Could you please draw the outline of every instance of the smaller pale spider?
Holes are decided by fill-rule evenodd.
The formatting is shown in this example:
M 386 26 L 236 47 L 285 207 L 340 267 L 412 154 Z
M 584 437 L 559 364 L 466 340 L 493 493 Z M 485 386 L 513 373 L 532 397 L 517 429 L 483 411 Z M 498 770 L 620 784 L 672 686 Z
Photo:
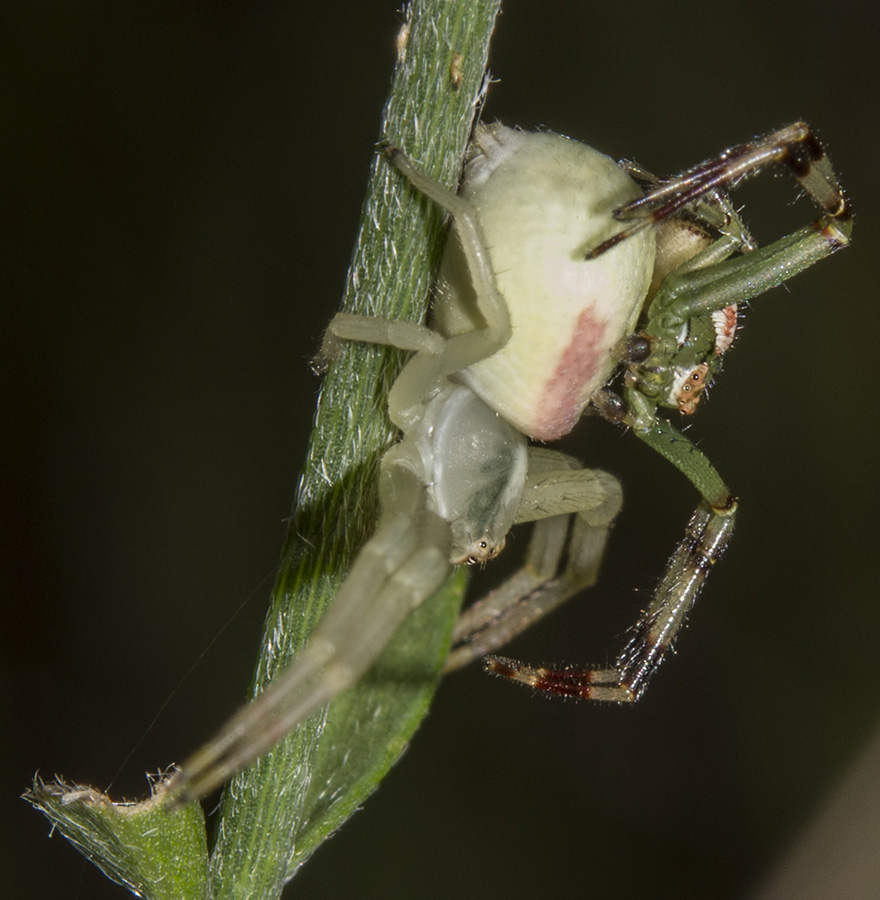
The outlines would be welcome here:
M 488 657 L 488 670 L 551 693 L 607 701 L 633 701 L 640 696 L 732 534 L 737 503 L 708 459 L 657 410 L 662 406 L 692 414 L 734 336 L 737 305 L 781 283 L 849 242 L 851 213 L 821 147 L 805 125 L 797 123 L 665 182 L 559 135 L 522 133 L 499 125 L 477 127 L 459 195 L 453 194 L 420 173 L 400 151 L 390 148 L 387 155 L 417 189 L 448 211 L 453 222 L 433 304 L 434 327 L 339 313 L 330 323 L 323 352 L 331 358 L 343 340 L 392 345 L 414 353 L 388 395 L 388 413 L 403 435 L 381 460 L 379 522 L 305 649 L 260 697 L 244 708 L 174 776 L 168 791 L 174 805 L 207 793 L 264 752 L 300 721 L 355 683 L 378 656 L 408 613 L 438 589 L 454 564 L 481 562 L 498 555 L 513 524 L 536 521 L 523 568 L 459 618 L 447 670 L 493 651 L 578 590 L 595 583 L 610 526 L 623 500 L 617 480 L 550 449 L 527 445 L 526 435 L 546 442 L 568 433 L 589 405 L 610 421 L 622 423 L 686 474 L 703 499 L 616 665 L 606 669 L 533 668 L 508 659 Z M 785 163 L 822 211 L 819 221 L 758 250 L 722 190 L 769 162 Z M 616 368 L 623 369 L 622 396 L 607 387 Z

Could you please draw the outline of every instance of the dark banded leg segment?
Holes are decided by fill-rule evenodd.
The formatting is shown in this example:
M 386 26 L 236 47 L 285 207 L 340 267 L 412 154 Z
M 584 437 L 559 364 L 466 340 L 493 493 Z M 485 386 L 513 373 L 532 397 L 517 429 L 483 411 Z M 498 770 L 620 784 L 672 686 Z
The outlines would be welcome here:
M 716 512 L 705 502 L 700 504 L 689 524 L 685 537 L 674 552 L 650 606 L 644 611 L 633 629 L 632 635 L 613 668 L 591 669 L 532 667 L 505 657 L 491 656 L 484 661 L 486 671 L 527 685 L 551 695 L 610 702 L 632 702 L 638 699 L 680 630 L 710 571 L 726 549 L 733 531 L 736 504 L 723 513 Z
M 636 390 L 627 390 L 628 405 L 607 391 L 596 397 L 597 407 L 604 417 L 631 427 L 636 435 L 680 470 L 699 491 L 703 497 L 669 563 L 649 607 L 642 613 L 614 667 L 602 669 L 594 668 L 531 667 L 508 658 L 490 656 L 483 663 L 487 671 L 525 684 L 550 695 L 609 702 L 633 702 L 639 698 L 676 637 L 715 563 L 721 558 L 733 533 L 737 503 L 710 461 L 689 439 L 664 418 L 655 416 L 646 400 Z
M 814 225 L 820 229 L 830 227 L 841 243 L 846 243 L 851 232 L 852 213 L 823 147 L 806 123 L 797 122 L 757 140 L 734 147 L 717 157 L 647 190 L 644 196 L 615 211 L 615 218 L 627 224 L 622 230 L 592 250 L 586 258 L 598 257 L 634 234 L 659 222 L 672 217 L 714 191 L 724 190 L 749 175 L 772 163 L 786 165 L 822 212 L 822 218 Z

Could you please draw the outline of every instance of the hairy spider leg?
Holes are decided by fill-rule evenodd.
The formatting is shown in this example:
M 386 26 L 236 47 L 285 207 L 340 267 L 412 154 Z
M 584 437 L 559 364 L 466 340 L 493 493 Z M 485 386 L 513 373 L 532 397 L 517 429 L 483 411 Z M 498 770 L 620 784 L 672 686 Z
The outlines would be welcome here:
M 244 707 L 175 773 L 168 786 L 169 810 L 211 792 L 274 745 L 297 724 L 355 683 L 376 659 L 409 612 L 439 589 L 450 570 L 448 525 L 427 507 L 422 480 L 403 459 L 399 465 L 394 453 L 401 445 L 395 445 L 383 459 L 380 480 L 380 518 L 375 532 L 360 551 L 346 579 L 303 650 L 257 699 Z
M 452 640 L 453 646 L 445 668 L 447 672 L 457 669 L 503 645 L 579 591 L 595 584 L 610 528 L 622 505 L 622 490 L 617 479 L 603 471 L 585 469 L 572 457 L 545 448 L 533 447 L 529 450 L 528 478 L 515 524 L 536 521 L 523 566 L 489 594 L 465 610 L 457 621 Z M 567 546 L 565 564 L 562 559 Z
M 587 258 L 598 257 L 634 234 L 658 222 L 669 218 L 707 193 L 731 185 L 771 163 L 779 163 L 787 166 L 822 211 L 823 217 L 814 227 L 823 228 L 833 222 L 842 237 L 848 238 L 852 227 L 852 209 L 842 191 L 822 145 L 806 123 L 797 122 L 757 140 L 734 147 L 719 156 L 667 181 L 662 181 L 647 191 L 644 196 L 625 205 L 615 212 L 615 217 L 630 224 L 587 254 Z
M 677 635 L 715 563 L 721 558 L 733 533 L 737 504 L 711 463 L 693 443 L 664 419 L 657 416 L 652 430 L 639 436 L 678 467 L 712 503 L 705 499 L 698 507 L 687 529 L 685 537 L 676 548 L 650 604 L 633 627 L 631 636 L 613 667 L 599 668 L 535 667 L 505 657 L 490 656 L 483 662 L 487 671 L 530 686 L 549 694 L 601 701 L 632 702 L 639 698 Z M 609 417 L 635 428 L 635 418 L 619 416 L 619 398 L 607 391 L 605 408 Z M 596 401 L 602 409 L 604 399 L 597 396 Z
M 588 669 L 528 666 L 507 657 L 489 656 L 483 661 L 486 671 L 524 684 L 551 695 L 608 702 L 633 702 L 639 698 L 680 630 L 710 571 L 725 550 L 733 531 L 734 515 L 720 516 L 701 503 L 689 524 L 686 537 L 677 548 L 649 607 L 642 613 L 614 667 Z

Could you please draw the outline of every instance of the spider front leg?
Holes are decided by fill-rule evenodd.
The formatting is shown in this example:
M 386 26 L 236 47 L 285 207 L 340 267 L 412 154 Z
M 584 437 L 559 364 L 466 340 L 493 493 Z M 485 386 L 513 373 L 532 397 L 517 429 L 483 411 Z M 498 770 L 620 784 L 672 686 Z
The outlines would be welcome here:
M 725 550 L 733 531 L 734 509 L 726 516 L 719 515 L 702 503 L 689 524 L 686 537 L 676 549 L 650 605 L 642 614 L 632 631 L 632 635 L 612 668 L 572 668 L 532 667 L 506 657 L 490 656 L 484 662 L 488 672 L 514 680 L 553 695 L 610 702 L 633 702 L 639 698 L 680 630 L 712 567 Z
M 797 122 L 763 137 L 727 150 L 718 157 L 652 187 L 643 196 L 619 208 L 615 214 L 616 219 L 630 224 L 591 251 L 587 258 L 595 258 L 644 229 L 673 217 L 681 211 L 691 207 L 706 195 L 728 187 L 768 165 L 774 163 L 785 165 L 797 179 L 822 212 L 822 217 L 812 227 L 817 230 L 828 230 L 827 239 L 837 248 L 847 243 L 852 229 L 852 210 L 844 195 L 823 147 L 806 122 Z

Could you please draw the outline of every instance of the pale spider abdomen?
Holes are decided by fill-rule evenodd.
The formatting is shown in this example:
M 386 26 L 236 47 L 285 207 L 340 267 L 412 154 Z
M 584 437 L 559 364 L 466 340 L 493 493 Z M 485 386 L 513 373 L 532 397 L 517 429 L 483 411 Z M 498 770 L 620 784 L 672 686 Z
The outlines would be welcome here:
M 635 325 L 650 283 L 654 259 L 654 234 L 649 228 L 594 260 L 584 255 L 620 229 L 612 211 L 641 194 L 640 188 L 615 161 L 590 147 L 555 134 L 521 132 L 497 124 L 477 130 L 460 192 L 477 210 L 499 291 L 507 303 L 512 327 L 511 340 L 497 353 L 469 367 L 460 377 L 522 432 L 539 440 L 553 440 L 569 432 L 578 421 L 592 394 L 605 383 L 617 362 L 612 350 Z M 436 327 L 447 336 L 481 327 L 470 276 L 457 239 L 449 238 L 433 310 Z

